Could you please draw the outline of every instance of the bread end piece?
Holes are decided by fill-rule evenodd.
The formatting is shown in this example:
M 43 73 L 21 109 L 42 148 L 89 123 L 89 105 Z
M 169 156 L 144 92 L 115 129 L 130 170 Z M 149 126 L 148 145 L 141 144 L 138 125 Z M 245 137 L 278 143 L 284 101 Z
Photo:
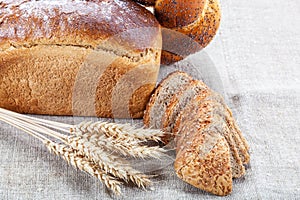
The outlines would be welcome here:
M 177 174 L 179 178 L 188 183 L 200 189 L 211 193 L 217 195 L 222 196 L 226 196 L 232 192 L 232 173 L 230 163 L 230 158 L 229 147 L 224 137 L 219 137 L 214 147 L 210 151 L 203 155 L 201 151 L 201 144 L 199 144 L 199 139 L 194 140 L 189 150 L 182 154 L 177 154 L 174 166 Z

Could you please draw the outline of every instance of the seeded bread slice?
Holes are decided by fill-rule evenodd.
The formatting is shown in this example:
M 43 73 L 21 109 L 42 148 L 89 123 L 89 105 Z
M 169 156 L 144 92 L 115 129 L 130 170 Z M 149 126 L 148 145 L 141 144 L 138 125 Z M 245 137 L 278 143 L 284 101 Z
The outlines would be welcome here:
M 224 120 L 229 128 L 233 139 L 233 145 L 237 148 L 239 156 L 241 159 L 243 164 L 248 164 L 250 160 L 250 156 L 248 151 L 249 147 L 246 140 L 239 129 L 232 115 L 232 113 L 230 109 L 226 104 L 222 96 L 213 91 L 212 90 L 208 96 L 206 96 L 205 100 L 211 100 L 220 103 L 223 108 L 221 112 L 220 110 L 218 114 L 224 116 Z
M 144 116 L 144 123 L 146 127 L 154 128 L 158 129 L 162 129 L 162 118 L 172 97 L 180 91 L 185 85 L 189 83 L 192 79 L 189 75 L 184 72 L 182 72 L 176 71 L 178 72 L 174 72 L 169 75 L 163 80 L 161 82 L 155 91 L 155 92 L 152 96 L 149 103 L 148 103 Z
M 192 130 L 197 129 L 200 133 L 203 131 L 213 131 L 222 135 L 226 140 L 230 148 L 230 160 L 232 171 L 232 176 L 235 178 L 239 178 L 245 174 L 245 170 L 238 152 L 237 146 L 230 131 L 230 130 L 225 121 L 225 116 L 222 114 L 225 112 L 223 106 L 217 102 L 212 100 L 201 100 L 201 96 L 199 100 L 198 98 L 193 99 L 187 107 L 183 112 L 180 125 L 176 137 L 175 141 L 177 147 L 183 146 L 183 144 L 187 143 L 190 137 L 195 137 Z
M 229 148 L 225 138 L 218 134 L 216 136 L 215 132 L 205 132 L 207 133 L 199 134 L 195 137 L 190 137 L 190 142 L 183 144 L 188 146 L 183 147 L 184 150 L 177 154 L 176 159 L 174 165 L 175 170 L 179 178 L 188 183 L 196 187 L 206 191 L 217 195 L 224 196 L 230 194 L 232 190 L 232 174 L 230 164 L 230 157 Z

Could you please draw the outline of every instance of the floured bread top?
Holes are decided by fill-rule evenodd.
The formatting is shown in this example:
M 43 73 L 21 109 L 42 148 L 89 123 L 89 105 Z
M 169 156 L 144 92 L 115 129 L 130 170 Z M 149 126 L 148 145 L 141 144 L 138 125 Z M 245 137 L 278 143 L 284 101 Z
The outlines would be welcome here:
M 56 0 L 50 1 L 42 0 L 38 1 L 20 0 L 5 0 L 0 2 L 0 50 L 4 51 L 12 47 L 29 47 L 37 45 L 64 45 L 77 46 L 96 49 L 99 46 L 108 46 L 102 45 L 103 41 L 113 37 L 114 43 L 120 43 L 128 49 L 141 50 L 159 45 L 160 28 L 159 24 L 153 15 L 147 10 L 141 6 L 131 1 L 117 0 L 94 0 L 90 1 L 70 0 Z

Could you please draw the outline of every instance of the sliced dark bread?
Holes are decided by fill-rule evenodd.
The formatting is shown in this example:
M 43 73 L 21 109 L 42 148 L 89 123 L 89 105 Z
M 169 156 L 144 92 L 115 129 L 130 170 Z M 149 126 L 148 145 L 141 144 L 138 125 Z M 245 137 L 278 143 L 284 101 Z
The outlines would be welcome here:
M 148 127 L 158 129 L 162 129 L 162 118 L 168 106 L 170 101 L 174 95 L 178 93 L 181 89 L 182 88 L 192 80 L 192 76 L 191 78 L 187 73 L 176 71 L 178 72 L 174 72 L 169 75 L 163 80 L 161 82 L 155 91 L 155 92 L 152 96 L 149 103 L 148 103 L 144 116 L 144 123 L 146 127 Z

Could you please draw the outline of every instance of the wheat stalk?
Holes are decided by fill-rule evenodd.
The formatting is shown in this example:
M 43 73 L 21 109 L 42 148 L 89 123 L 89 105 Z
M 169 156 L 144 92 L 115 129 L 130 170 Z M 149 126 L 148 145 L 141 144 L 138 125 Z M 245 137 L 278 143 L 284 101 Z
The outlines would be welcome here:
M 118 124 L 102 122 L 83 122 L 77 125 L 71 125 L 27 116 L 0 108 L 0 120 L 10 124 L 22 130 L 43 142 L 50 151 L 61 157 L 74 167 L 84 171 L 97 178 L 116 194 L 121 194 L 120 186 L 121 182 L 117 179 L 134 183 L 136 186 L 144 188 L 150 185 L 151 181 L 149 176 L 144 174 L 130 166 L 121 155 L 126 156 L 144 158 L 160 158 L 167 151 L 157 146 L 150 147 L 143 144 L 148 140 L 160 141 L 160 138 L 164 136 L 164 133 L 158 130 L 150 130 L 142 128 L 137 129 L 127 124 Z
M 114 177 L 108 174 L 95 163 L 88 158 L 83 155 L 79 153 L 74 149 L 62 144 L 58 144 L 50 141 L 44 141 L 44 143 L 50 152 L 52 152 L 57 155 L 61 157 L 65 160 L 71 165 L 75 168 L 77 168 L 97 178 L 102 182 L 115 193 L 117 194 L 121 194 L 121 191 L 120 186 L 121 182 L 117 181 Z
M 94 132 L 98 133 L 101 132 L 107 136 L 109 137 L 113 137 L 116 139 L 131 139 L 138 142 L 152 140 L 156 142 L 160 142 L 162 137 L 163 137 L 167 134 L 159 130 L 148 129 L 144 128 L 137 128 L 131 125 L 127 124 L 119 124 L 104 122 L 83 122 L 81 123 L 80 123 L 76 126 L 74 126 L 75 129 L 79 129 L 84 132 L 90 132 L 90 133 Z
M 167 151 L 157 146 L 151 147 L 141 144 L 145 141 L 139 139 L 124 135 L 119 131 L 115 131 L 121 129 L 115 128 L 117 124 L 108 123 L 104 123 L 100 124 L 96 122 L 97 123 L 82 123 L 76 126 L 71 130 L 71 134 L 82 139 L 78 141 L 82 146 L 85 142 L 89 145 L 94 144 L 94 146 L 104 148 L 115 151 L 125 156 L 130 156 L 138 158 L 159 158 Z
M 71 136 L 67 139 L 70 146 L 76 149 L 81 153 L 85 155 L 99 165 L 102 169 L 118 178 L 122 179 L 127 182 L 130 181 L 134 183 L 139 187 L 145 187 L 151 184 L 151 182 L 148 176 L 141 173 L 133 168 L 123 159 L 106 150 L 104 145 L 103 147 L 103 141 L 105 136 L 101 136 L 97 138 L 93 135 L 89 137 L 89 134 L 85 134 L 81 136 Z

